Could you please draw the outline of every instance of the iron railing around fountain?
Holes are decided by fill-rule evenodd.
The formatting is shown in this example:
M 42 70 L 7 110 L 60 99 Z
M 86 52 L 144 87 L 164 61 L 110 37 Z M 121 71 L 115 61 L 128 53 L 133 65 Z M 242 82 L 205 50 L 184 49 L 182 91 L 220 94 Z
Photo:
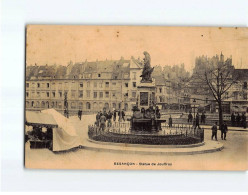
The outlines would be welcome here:
M 172 135 L 190 137 L 196 138 L 200 140 L 202 143 L 204 140 L 204 129 L 202 128 L 196 128 L 192 125 L 186 124 L 175 124 L 171 126 L 165 123 L 161 123 L 161 130 L 156 133 L 156 135 L 161 136 Z M 146 133 L 147 135 L 147 132 L 140 132 L 130 131 L 130 124 L 127 120 L 126 122 L 113 122 L 111 126 L 106 126 L 104 130 L 100 129 L 100 127 L 95 125 L 89 125 L 88 130 L 88 132 L 89 138 L 93 138 L 93 137 L 108 133 L 119 134 L 127 135 L 132 134 L 139 134 Z

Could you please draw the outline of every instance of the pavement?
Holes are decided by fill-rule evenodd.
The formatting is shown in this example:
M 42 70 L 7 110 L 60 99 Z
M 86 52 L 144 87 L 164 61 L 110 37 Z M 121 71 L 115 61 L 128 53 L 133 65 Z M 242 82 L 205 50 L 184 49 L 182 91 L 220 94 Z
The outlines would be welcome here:
M 153 154 L 152 152 L 148 154 L 121 152 L 113 152 L 92 150 L 78 149 L 73 151 L 57 154 L 47 149 L 29 149 L 29 143 L 26 143 L 25 152 L 25 166 L 28 168 L 51 169 L 140 169 L 183 170 L 248 170 L 248 134 L 244 131 L 238 131 L 241 129 L 231 129 L 227 134 L 227 140 L 220 140 L 220 133 L 218 130 L 218 142 L 213 141 L 213 142 L 223 144 L 224 148 L 218 152 L 202 153 L 192 155 L 186 154 L 175 155 L 159 154 Z M 77 117 L 71 117 L 70 121 L 75 127 L 78 134 L 81 138 L 83 144 L 88 144 L 88 137 L 87 133 L 88 129 L 88 124 L 93 124 L 95 117 L 88 115 L 84 115 L 81 122 Z M 211 142 L 211 131 L 204 131 L 205 142 Z M 159 164 L 160 162 L 161 166 L 143 166 L 143 163 L 150 163 L 152 162 Z M 126 162 L 135 164 L 133 166 L 125 164 Z M 121 162 L 121 165 L 114 165 L 115 162 Z M 207 125 L 205 129 L 209 129 Z

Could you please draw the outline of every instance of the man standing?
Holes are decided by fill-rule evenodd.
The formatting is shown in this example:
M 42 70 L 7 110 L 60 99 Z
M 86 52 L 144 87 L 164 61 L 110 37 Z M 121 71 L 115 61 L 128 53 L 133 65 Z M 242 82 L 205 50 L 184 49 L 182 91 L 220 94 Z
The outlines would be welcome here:
M 244 129 L 246 129 L 246 124 L 247 126 L 246 121 L 246 116 L 244 112 L 242 115 L 242 124 Z
M 223 141 L 223 137 L 225 141 L 226 139 L 226 134 L 228 130 L 226 123 L 227 122 L 224 122 L 221 127 L 221 138 Z M 224 138 L 223 136 L 224 134 Z
M 123 109 L 122 111 L 122 118 L 124 122 L 125 120 L 125 113 Z
M 79 110 L 78 113 L 78 117 L 81 121 L 82 111 L 83 110 Z
M 215 140 L 218 141 L 217 138 L 217 122 L 215 122 L 215 123 L 212 127 L 212 135 L 211 139 L 213 140 L 213 137 L 215 137 Z
M 101 130 L 104 131 L 105 130 L 106 124 L 106 118 L 104 114 L 102 114 L 100 118 L 100 132 Z
M 239 112 L 236 117 L 237 126 L 239 127 L 240 126 L 240 122 L 241 118 L 239 114 Z
M 109 109 L 108 115 L 108 119 L 107 117 L 108 122 L 107 126 L 110 127 L 112 126 L 112 120 L 111 122 L 112 118 L 112 114 L 113 116 L 112 111 L 111 113 Z
M 234 128 L 235 124 L 235 116 L 233 112 L 231 115 L 231 124 Z
M 197 126 L 199 128 L 200 128 L 199 123 L 199 114 L 197 113 L 196 117 L 195 130 Z
M 188 115 L 188 123 L 191 123 L 193 118 L 193 117 L 191 113 L 191 111 Z
M 99 126 L 100 118 L 100 113 L 98 112 L 96 116 L 96 125 Z
M 114 123 L 116 120 L 116 110 L 114 110 L 113 119 Z
M 206 117 L 204 113 L 205 112 L 202 112 L 201 119 L 201 123 L 204 124 L 205 124 L 205 121 Z
M 172 124 L 173 122 L 170 114 L 169 121 L 169 127 L 172 127 Z

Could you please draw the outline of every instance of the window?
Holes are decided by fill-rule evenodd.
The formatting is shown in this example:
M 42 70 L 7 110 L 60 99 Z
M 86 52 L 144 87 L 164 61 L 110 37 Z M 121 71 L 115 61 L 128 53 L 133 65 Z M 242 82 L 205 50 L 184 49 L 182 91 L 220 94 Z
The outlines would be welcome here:
M 68 82 L 65 82 L 65 89 L 68 89 Z
M 244 93 L 243 95 L 243 99 L 246 100 L 247 100 L 247 93 Z
M 59 83 L 59 89 L 62 90 L 62 83 Z
M 45 93 L 47 94 L 47 97 L 49 97 L 49 92 Z
M 91 108 L 91 106 L 89 102 L 87 102 L 86 105 L 86 109 L 90 110 Z
M 162 88 L 159 88 L 159 92 L 162 93 Z
M 233 95 L 235 100 L 239 99 L 238 98 L 238 92 L 234 92 Z
M 102 98 L 103 98 L 103 92 L 99 92 L 99 97 Z
M 91 78 L 91 74 L 85 74 L 85 78 L 90 79 Z
M 52 92 L 53 97 L 55 97 L 55 92 Z
M 59 97 L 62 97 L 62 92 L 60 90 L 59 95 Z
M 125 87 L 128 87 L 128 83 L 125 83 Z
M 57 104 L 59 109 L 60 108 L 61 109 L 62 108 L 62 104 L 63 103 L 59 102 Z
M 29 83 L 26 83 L 26 88 L 29 88 Z
M 97 92 L 94 92 L 94 98 L 97 98 Z
M 109 82 L 105 82 L 105 87 L 109 87 Z
M 77 93 L 73 90 L 72 92 L 71 90 L 71 97 L 74 98 L 75 98 L 75 93 Z
M 101 74 L 98 74 L 98 77 L 101 77 Z
M 115 86 L 116 86 L 116 82 L 113 82 L 112 85 Z
M 52 87 L 51 85 L 52 89 L 55 89 L 55 83 L 52 83 Z
M 128 79 L 129 75 L 128 73 L 125 73 L 124 76 L 125 79 Z
M 74 109 L 76 108 L 76 106 L 75 102 L 72 102 L 71 104 L 71 108 Z
M 108 98 L 109 98 L 109 92 L 105 92 L 105 97 Z
M 37 83 L 37 88 L 40 88 L 40 83 Z
M 90 87 L 90 81 L 87 81 L 87 87 Z
M 40 97 L 40 92 L 37 92 L 37 97 Z
M 102 83 L 99 83 L 99 87 L 102 88 Z
M 88 89 L 87 94 L 87 98 L 90 98 L 90 91 Z
M 118 77 L 116 76 L 114 76 L 115 81 Z
M 97 85 L 97 82 L 94 82 L 94 86 L 96 89 Z
M 83 88 L 83 83 L 80 83 L 80 88 Z
M 71 89 L 77 90 L 75 89 L 77 88 L 75 82 L 72 82 L 71 87 Z
M 29 97 L 29 92 L 26 92 L 26 97 Z
M 136 72 L 133 72 L 133 80 L 136 80 Z
M 136 82 L 133 82 L 133 87 L 136 87 Z
M 247 82 L 244 82 L 243 87 L 245 89 L 247 89 Z
M 79 91 L 79 98 L 83 98 L 83 91 L 81 91 L 83 90 Z
M 49 88 L 50 84 L 48 82 L 47 84 L 47 88 Z
M 136 96 L 136 92 L 132 92 L 132 97 L 135 98 Z
M 112 92 L 112 96 L 115 97 L 116 97 L 116 96 L 115 92 Z
M 124 97 L 128 97 L 128 93 L 126 93 L 125 92 Z

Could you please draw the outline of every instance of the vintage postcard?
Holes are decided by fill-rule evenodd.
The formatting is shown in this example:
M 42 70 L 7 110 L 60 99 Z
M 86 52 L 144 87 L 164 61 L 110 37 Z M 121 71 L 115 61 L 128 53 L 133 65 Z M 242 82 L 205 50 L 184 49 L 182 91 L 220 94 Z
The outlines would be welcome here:
M 247 97 L 248 67 L 248 28 L 200 27 L 129 26 L 31 25 L 27 25 L 26 30 L 25 114 L 25 167 L 37 169 L 112 169 L 135 170 L 248 170 L 248 134 L 247 123 L 248 101 Z

